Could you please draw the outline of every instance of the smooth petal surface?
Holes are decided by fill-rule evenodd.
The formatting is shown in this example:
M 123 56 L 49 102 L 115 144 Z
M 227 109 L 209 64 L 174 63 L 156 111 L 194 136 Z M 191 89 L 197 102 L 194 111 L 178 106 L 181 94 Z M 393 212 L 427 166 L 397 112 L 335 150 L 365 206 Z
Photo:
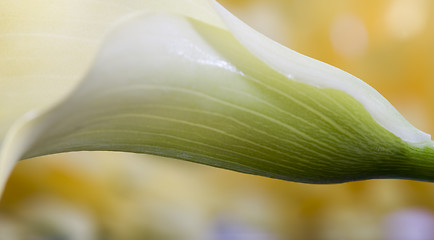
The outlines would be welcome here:
M 123 19 L 144 10 L 150 11 L 163 10 L 171 13 L 185 15 L 213 25 L 223 26 L 209 1 L 205 0 L 172 1 L 168 0 L 153 1 L 145 0 L 108 1 L 92 0 L 60 1 L 50 0 L 22 1 L 6 0 L 0 2 L 0 133 L 0 144 L 7 131 L 14 121 L 28 111 L 36 109 L 44 109 L 57 103 L 69 93 L 83 77 L 91 64 L 95 54 L 98 50 L 107 31 Z
M 431 136 L 417 129 L 413 126 L 382 96 L 374 89 L 364 82 L 348 73 L 324 63 L 308 57 L 296 52 L 281 45 L 264 36 L 251 28 L 238 19 L 220 5 L 215 4 L 218 11 L 226 24 L 237 39 L 256 56 L 277 71 L 293 80 L 304 82 L 317 87 L 339 89 L 349 94 L 362 104 L 371 115 L 380 125 L 405 141 L 419 145 L 432 146 Z
M 122 22 L 105 40 L 90 69 L 75 89 L 76 79 L 56 97 L 48 96 L 39 102 L 36 95 L 4 121 L 7 132 L 0 154 L 0 184 L 4 184 L 15 162 L 20 159 L 60 152 L 88 150 L 104 150 L 146 153 L 192 161 L 243 172 L 302 182 L 325 183 L 374 178 L 408 178 L 433 181 L 433 152 L 430 137 L 409 125 L 383 97 L 359 80 L 330 66 L 291 52 L 252 31 L 217 5 L 215 12 L 208 1 L 183 1 L 180 5 L 155 1 L 144 1 L 144 5 L 130 8 L 148 10 L 140 13 L 134 11 L 118 15 Z M 26 98 L 16 89 L 11 87 L 5 90 L 17 94 L 16 98 Z M 32 109 L 17 121 L 10 120 Z M 14 98 L 8 98 L 7 104 L 13 103 Z M 89 60 L 85 60 L 81 68 L 85 68 Z M 28 92 L 32 85 L 25 85 Z M 46 88 L 52 85 L 45 81 Z M 81 71 L 76 77 L 85 74 Z
M 151 11 L 163 10 L 167 12 L 191 17 L 216 26 L 224 26 L 208 0 L 190 0 L 180 1 L 162 0 L 158 1 L 148 0 L 105 1 L 95 0 L 60 1 L 51 0 L 21 1 L 6 0 L 0 2 L 0 162 L 0 178 L 5 182 L 16 160 L 20 159 L 23 152 L 33 135 L 22 129 L 27 129 L 25 125 L 37 115 L 56 105 L 72 92 L 88 70 L 107 32 L 120 22 L 144 10 Z

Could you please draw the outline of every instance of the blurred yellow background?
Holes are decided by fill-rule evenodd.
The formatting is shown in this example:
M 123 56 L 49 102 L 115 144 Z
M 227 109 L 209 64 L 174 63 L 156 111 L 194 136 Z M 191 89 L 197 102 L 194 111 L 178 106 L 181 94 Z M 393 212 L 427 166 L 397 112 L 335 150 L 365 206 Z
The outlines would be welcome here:
M 314 185 L 280 181 L 228 171 L 181 161 L 133 154 L 93 152 L 62 154 L 20 162 L 11 177 L 0 205 L 0 239 L 178 239 L 233 240 L 237 239 L 270 240 L 302 239 L 311 240 L 364 240 L 368 239 L 403 240 L 434 240 L 434 184 L 402 180 L 374 180 L 332 185 Z M 250 25 L 271 38 L 299 52 L 343 69 L 362 79 L 375 88 L 393 104 L 410 122 L 423 131 L 434 134 L 434 17 L 434 2 L 430 0 L 234 0 L 219 0 L 225 7 Z

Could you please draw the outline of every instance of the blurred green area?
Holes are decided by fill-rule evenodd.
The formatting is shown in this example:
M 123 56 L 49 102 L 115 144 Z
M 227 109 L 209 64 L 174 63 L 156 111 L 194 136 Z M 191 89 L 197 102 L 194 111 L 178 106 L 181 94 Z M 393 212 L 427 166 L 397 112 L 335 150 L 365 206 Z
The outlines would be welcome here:
M 191 239 L 228 240 L 236 239 L 271 240 L 301 239 L 312 240 L 364 240 L 368 239 L 405 240 L 434 239 L 434 184 L 402 180 L 374 180 L 333 185 L 313 185 L 288 182 L 243 174 L 176 160 L 133 154 L 86 152 L 55 155 L 20 162 L 11 177 L 0 205 L 0 239 Z M 362 79 L 378 90 L 414 125 L 425 132 L 434 133 L 434 23 L 434 2 L 429 0 L 331 0 L 327 1 L 317 0 L 225 0 L 219 2 L 250 25 L 277 41 L 295 50 L 343 69 Z

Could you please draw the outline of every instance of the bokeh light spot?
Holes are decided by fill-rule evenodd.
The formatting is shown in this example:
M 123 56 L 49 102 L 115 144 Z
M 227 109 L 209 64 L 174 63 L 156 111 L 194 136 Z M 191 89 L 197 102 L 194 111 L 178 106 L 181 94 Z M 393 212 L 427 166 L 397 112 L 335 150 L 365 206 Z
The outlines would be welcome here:
M 363 22 L 360 18 L 353 14 L 346 13 L 337 17 L 333 22 L 331 26 L 330 33 L 330 37 L 332 45 L 334 49 L 337 53 L 343 57 L 348 58 L 356 58 L 361 56 L 366 50 L 368 46 L 368 34 L 365 26 Z

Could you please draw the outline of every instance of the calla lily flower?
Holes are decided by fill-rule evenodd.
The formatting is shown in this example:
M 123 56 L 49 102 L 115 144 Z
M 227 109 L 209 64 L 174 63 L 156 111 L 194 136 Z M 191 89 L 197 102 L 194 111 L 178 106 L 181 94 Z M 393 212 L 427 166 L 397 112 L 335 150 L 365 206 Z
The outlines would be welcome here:
M 137 0 L 111 1 L 89 0 L 67 1 L 33 1 L 26 3 L 7 0 L 0 3 L 0 118 L 0 186 L 4 186 L 16 162 L 22 159 L 62 152 L 99 150 L 144 153 L 176 158 L 252 174 L 287 180 L 314 183 L 332 183 L 375 178 L 400 178 L 434 181 L 434 147 L 429 135 L 417 129 L 405 120 L 391 104 L 374 89 L 359 79 L 341 70 L 288 49 L 260 34 L 235 17 L 213 0 Z

